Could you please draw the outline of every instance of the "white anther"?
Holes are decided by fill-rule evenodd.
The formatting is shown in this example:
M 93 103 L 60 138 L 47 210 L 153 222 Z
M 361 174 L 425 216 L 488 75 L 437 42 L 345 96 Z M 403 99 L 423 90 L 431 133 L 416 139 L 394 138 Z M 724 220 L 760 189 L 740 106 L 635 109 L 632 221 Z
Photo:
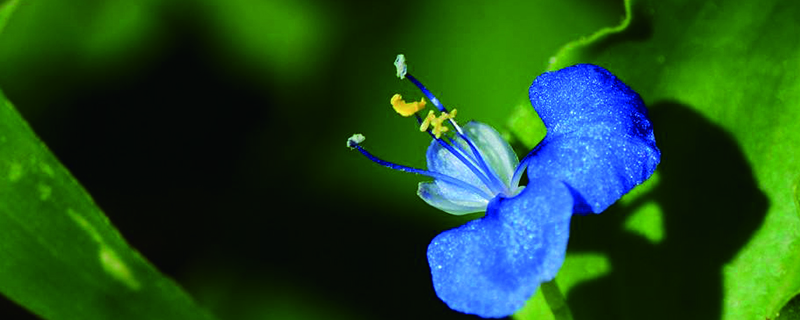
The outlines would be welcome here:
M 396 68 L 396 74 L 398 78 L 403 79 L 404 79 L 407 72 L 407 67 L 405 58 L 403 54 L 398 54 L 394 64 Z
M 348 138 L 347 143 L 347 147 L 351 149 L 354 149 L 356 145 L 360 144 L 361 143 L 365 140 L 365 136 L 359 133 L 357 133 Z

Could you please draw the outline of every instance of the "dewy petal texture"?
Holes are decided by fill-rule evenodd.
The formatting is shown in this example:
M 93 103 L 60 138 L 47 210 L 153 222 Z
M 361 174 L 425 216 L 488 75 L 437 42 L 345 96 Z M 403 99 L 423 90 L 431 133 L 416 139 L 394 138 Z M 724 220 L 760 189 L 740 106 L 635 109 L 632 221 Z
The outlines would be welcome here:
M 550 179 L 533 180 L 519 195 L 511 198 L 497 197 L 489 204 L 485 217 L 468 223 L 461 227 L 443 232 L 434 239 L 429 246 L 427 255 L 436 294 L 452 309 L 485 317 L 502 317 L 510 315 L 523 306 L 536 290 L 540 283 L 554 278 L 564 259 L 569 231 L 569 223 L 572 212 L 573 199 L 569 190 L 563 183 Z
M 571 217 L 576 213 L 600 213 L 653 173 L 660 160 L 660 152 L 655 144 L 653 129 L 642 100 L 637 94 L 605 69 L 592 65 L 578 65 L 540 75 L 532 84 L 529 92 L 531 103 L 547 128 L 547 136 L 521 163 L 511 148 L 497 132 L 487 125 L 473 121 L 460 128 L 452 119 L 455 109 L 451 113 L 415 78 L 406 72 L 403 56 L 398 56 L 398 71 L 419 88 L 442 115 L 422 121 L 420 115 L 415 116 L 434 138 L 426 153 L 428 170 L 399 165 L 377 158 L 362 147 L 363 136 L 355 135 L 348 140 L 347 146 L 360 152 L 370 160 L 388 168 L 433 177 L 434 181 L 420 183 L 417 194 L 429 204 L 446 212 L 458 214 L 487 211 L 484 217 L 438 235 L 428 247 L 427 255 L 436 294 L 452 309 L 485 317 L 506 317 L 521 309 L 542 283 L 553 279 L 564 261 Z M 527 167 L 529 184 L 523 188 L 517 186 L 522 170 Z M 456 134 L 441 136 L 445 128 Z M 409 116 L 420 110 L 415 108 L 402 116 Z
M 660 151 L 656 147 L 651 124 L 647 116 L 647 111 L 640 97 L 631 89 L 606 70 L 598 66 L 583 64 L 540 75 L 531 86 L 529 93 L 532 104 L 547 128 L 547 136 L 529 155 L 528 177 L 533 180 L 543 177 L 550 177 L 566 183 L 575 197 L 575 213 L 600 213 L 635 186 L 643 182 L 652 174 L 660 160 Z

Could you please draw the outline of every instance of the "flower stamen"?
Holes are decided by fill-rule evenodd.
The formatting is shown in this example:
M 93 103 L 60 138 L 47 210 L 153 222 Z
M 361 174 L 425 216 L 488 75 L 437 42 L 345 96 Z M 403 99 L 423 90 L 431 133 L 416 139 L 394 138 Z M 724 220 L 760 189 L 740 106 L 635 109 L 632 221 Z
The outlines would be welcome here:
M 394 64 L 396 68 L 396 76 L 402 80 L 403 79 L 404 79 L 407 72 L 407 66 L 405 60 L 405 58 L 403 54 L 398 54 L 394 63 Z
M 351 149 L 355 149 L 355 146 L 358 145 L 364 141 L 365 141 L 365 136 L 359 133 L 356 133 L 351 136 L 347 141 L 347 147 Z
M 427 131 L 429 127 L 433 127 L 431 131 L 436 138 L 440 139 L 443 133 L 449 131 L 449 128 L 444 126 L 443 122 L 447 120 L 451 120 L 455 117 L 457 113 L 456 108 L 450 113 L 443 112 L 439 117 L 435 117 L 433 111 L 431 110 L 423 121 L 420 126 L 420 131 L 423 132 Z
M 464 165 L 467 170 L 472 172 L 479 182 L 467 178 L 463 180 L 447 174 L 404 166 L 379 159 L 368 152 L 359 144 L 364 141 L 363 135 L 357 134 L 348 139 L 347 146 L 352 149 L 356 149 L 370 160 L 388 168 L 428 176 L 440 181 L 466 190 L 480 197 L 490 200 L 500 193 L 510 195 L 516 190 L 516 186 L 509 186 L 501 180 L 494 168 L 489 166 L 481 153 L 471 139 L 454 120 L 458 110 L 448 111 L 430 91 L 408 72 L 404 55 L 398 55 L 395 64 L 397 75 L 401 80 L 406 78 L 421 90 L 425 97 L 417 101 L 405 102 L 400 94 L 396 94 L 391 97 L 390 102 L 394 110 L 403 117 L 414 116 L 418 122 L 420 131 L 428 133 L 436 143 L 449 152 L 457 161 Z M 420 113 L 426 106 L 427 102 L 425 98 L 441 112 L 437 117 L 434 110 L 430 110 L 424 118 Z M 452 137 L 445 134 L 452 130 L 456 132 Z M 453 169 L 461 177 L 461 169 Z M 445 157 L 445 155 L 435 155 L 434 157 Z
M 400 94 L 394 94 L 390 100 L 390 102 L 394 110 L 399 114 L 404 117 L 408 117 L 425 108 L 426 104 L 424 98 L 419 101 L 411 102 L 405 102 Z
M 488 176 L 476 167 L 473 160 L 468 160 L 469 155 L 463 152 L 462 148 L 446 135 L 444 138 L 437 138 L 431 130 L 425 131 L 440 145 L 447 150 L 472 171 L 480 179 L 482 183 L 494 192 L 501 192 L 493 188 L 492 180 L 489 180 Z M 418 114 L 414 115 L 421 126 L 424 120 Z
M 480 176 L 485 175 L 492 183 L 486 183 L 487 187 L 497 192 L 509 191 L 504 185 L 494 171 L 490 169 L 472 141 L 466 135 L 460 126 L 451 117 L 441 121 L 447 120 L 455 130 L 458 136 L 466 142 L 472 154 L 470 158 L 474 159 L 476 163 L 482 170 L 474 172 Z M 438 110 L 445 114 L 449 112 L 434 95 L 419 81 L 413 76 L 407 72 L 407 66 L 404 55 L 399 54 L 394 62 L 397 69 L 397 76 L 401 79 L 407 79 L 415 85 L 428 99 Z M 441 137 L 442 133 L 450 130 L 448 128 L 441 126 L 438 136 L 434 133 L 437 139 Z M 465 152 L 469 158 L 469 152 Z M 430 118 L 430 114 L 426 119 Z
M 492 199 L 494 195 L 490 194 L 483 190 L 464 181 L 445 174 L 397 164 L 383 160 L 371 154 L 360 145 L 366 138 L 361 134 L 353 134 L 347 141 L 347 146 L 351 149 L 355 149 L 370 160 L 378 164 L 388 168 L 400 171 L 423 175 L 436 179 L 470 191 L 476 195 L 482 197 L 488 201 Z

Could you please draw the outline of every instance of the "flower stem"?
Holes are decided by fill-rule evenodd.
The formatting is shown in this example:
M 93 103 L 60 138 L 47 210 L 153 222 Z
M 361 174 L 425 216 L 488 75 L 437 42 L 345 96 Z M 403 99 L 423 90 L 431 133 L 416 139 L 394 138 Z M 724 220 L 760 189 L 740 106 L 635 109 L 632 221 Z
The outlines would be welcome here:
M 548 305 L 550 308 L 553 315 L 556 320 L 573 320 L 571 312 L 565 298 L 561 292 L 554 278 L 553 280 L 542 283 L 540 288 Z

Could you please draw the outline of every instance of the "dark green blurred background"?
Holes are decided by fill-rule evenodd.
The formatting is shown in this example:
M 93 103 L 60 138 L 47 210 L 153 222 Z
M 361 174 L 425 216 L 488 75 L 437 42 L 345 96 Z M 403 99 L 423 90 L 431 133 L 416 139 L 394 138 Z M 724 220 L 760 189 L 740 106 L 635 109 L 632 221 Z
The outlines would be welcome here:
M 345 148 L 345 139 L 357 131 L 367 136 L 366 146 L 379 156 L 413 166 L 423 167 L 428 138 L 415 130 L 416 124 L 393 113 L 387 101 L 396 91 L 413 100 L 421 97 L 410 84 L 396 80 L 392 63 L 397 53 L 406 53 L 411 70 L 448 106 L 458 108 L 460 121 L 478 119 L 504 131 L 514 106 L 527 103 L 527 87 L 561 45 L 601 27 L 617 24 L 623 15 L 622 1 L 510 1 L 467 5 L 460 1 L 387 2 L 302 0 L 46 1 L 23 1 L 0 37 L 0 86 L 42 139 L 90 193 L 130 243 L 222 319 L 447 319 L 472 318 L 449 310 L 433 293 L 425 257 L 426 245 L 435 234 L 466 221 L 427 206 L 414 194 L 420 177 L 393 172 L 373 164 Z M 4 299 L 0 305 L 2 318 L 30 317 L 25 311 Z

